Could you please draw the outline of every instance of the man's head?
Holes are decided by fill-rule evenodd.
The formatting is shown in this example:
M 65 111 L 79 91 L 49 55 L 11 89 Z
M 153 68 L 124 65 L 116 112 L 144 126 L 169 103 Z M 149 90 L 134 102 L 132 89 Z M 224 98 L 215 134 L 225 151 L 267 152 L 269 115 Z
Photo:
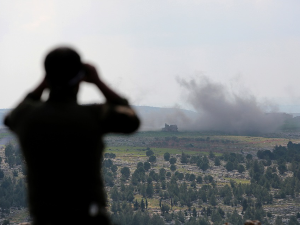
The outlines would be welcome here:
M 72 86 L 79 83 L 83 75 L 82 72 L 82 65 L 80 57 L 78 53 L 74 50 L 70 48 L 66 47 L 60 47 L 53 50 L 46 56 L 44 64 L 46 73 L 46 78 L 50 85 L 50 88 L 61 87 L 65 87 Z

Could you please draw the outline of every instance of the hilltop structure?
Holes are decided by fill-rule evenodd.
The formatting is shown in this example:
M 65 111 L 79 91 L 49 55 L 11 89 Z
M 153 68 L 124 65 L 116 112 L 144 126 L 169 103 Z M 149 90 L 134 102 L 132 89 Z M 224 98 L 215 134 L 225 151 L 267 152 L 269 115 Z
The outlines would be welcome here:
M 169 125 L 165 123 L 165 127 L 161 129 L 163 130 L 161 131 L 172 132 L 178 132 L 178 128 L 177 125 Z

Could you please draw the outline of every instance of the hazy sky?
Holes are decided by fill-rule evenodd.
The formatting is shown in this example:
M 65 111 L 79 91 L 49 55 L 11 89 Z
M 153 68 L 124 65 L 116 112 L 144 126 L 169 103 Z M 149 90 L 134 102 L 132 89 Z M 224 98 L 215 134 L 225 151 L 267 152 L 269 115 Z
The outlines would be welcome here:
M 0 3 L 0 74 L 1 78 L 0 93 L 0 108 L 11 108 L 40 80 L 43 74 L 42 62 L 47 51 L 57 45 L 70 45 L 78 49 L 85 61 L 93 62 L 101 72 L 103 79 L 131 100 L 131 104 L 166 107 L 179 106 L 185 108 L 190 108 L 185 102 L 185 90 L 177 83 L 178 78 L 188 80 L 204 74 L 214 82 L 226 85 L 231 89 L 253 94 L 260 100 L 270 99 L 281 104 L 300 104 L 300 65 L 299 61 L 300 57 L 300 0 L 294 0 L 183 0 L 179 1 L 155 0 L 150 1 L 112 0 L 103 1 L 99 0 L 16 0 L 12 1 L 4 0 Z M 102 99 L 96 90 L 87 85 L 82 88 L 80 102 L 102 101 Z

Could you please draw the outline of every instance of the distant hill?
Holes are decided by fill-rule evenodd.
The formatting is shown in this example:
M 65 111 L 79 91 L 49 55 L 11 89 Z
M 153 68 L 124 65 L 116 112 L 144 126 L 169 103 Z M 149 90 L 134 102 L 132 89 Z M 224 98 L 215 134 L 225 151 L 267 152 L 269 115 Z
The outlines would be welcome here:
M 199 119 L 199 113 L 189 110 L 182 109 L 176 108 L 166 108 L 146 106 L 135 106 L 131 106 L 134 108 L 141 119 L 142 123 L 141 124 L 140 130 L 144 131 L 147 130 L 160 130 L 164 127 L 166 123 L 170 125 L 177 125 L 179 131 L 190 130 L 190 128 L 199 122 L 198 117 Z M 4 127 L 3 122 L 4 116 L 12 109 L 0 109 L 0 128 Z M 300 116 L 300 113 L 289 113 L 294 116 L 292 117 Z M 280 107 L 280 111 L 284 113 L 284 107 Z M 296 112 L 297 107 L 292 107 L 294 112 Z M 300 107 L 298 111 L 300 112 Z
M 164 127 L 164 123 L 171 124 L 175 124 L 179 121 L 184 121 L 192 119 L 197 117 L 197 113 L 189 110 L 173 108 L 165 108 L 146 106 L 132 106 L 140 117 L 142 121 L 141 130 L 159 130 Z M 12 109 L 0 109 L 0 128 L 4 127 L 3 122 L 4 116 Z M 179 131 L 181 127 L 182 126 L 179 126 Z

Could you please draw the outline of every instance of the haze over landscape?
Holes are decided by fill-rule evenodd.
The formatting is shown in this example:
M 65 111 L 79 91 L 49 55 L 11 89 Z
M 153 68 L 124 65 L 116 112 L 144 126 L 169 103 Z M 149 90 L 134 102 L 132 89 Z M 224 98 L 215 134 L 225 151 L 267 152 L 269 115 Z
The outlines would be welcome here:
M 139 1 L 63 1 L 54 0 L 42 2 L 29 0 L 11 2 L 3 0 L 0 4 L 0 69 L 2 85 L 0 91 L 1 97 L 0 108 L 13 108 L 24 94 L 34 86 L 43 75 L 42 62 L 47 51 L 57 45 L 66 44 L 73 46 L 81 52 L 84 60 L 94 62 L 102 72 L 102 77 L 114 87 L 119 87 L 119 92 L 125 94 L 133 105 L 171 108 L 176 107 L 197 111 L 199 107 L 186 100 L 189 91 L 181 87 L 177 80 L 190 80 L 203 75 L 209 78 L 212 83 L 216 83 L 229 90 L 234 86 L 242 90 L 247 90 L 245 99 L 252 95 L 258 104 L 267 100 L 287 111 L 297 113 L 300 94 L 298 88 L 299 79 L 300 33 L 296 21 L 300 20 L 298 10 L 300 2 L 296 1 L 283 2 L 279 1 L 222 1 L 218 0 L 206 1 Z M 81 103 L 101 101 L 96 90 L 85 84 L 80 99 Z
M 95 65 L 101 79 L 128 101 L 142 122 L 138 132 L 128 135 L 119 134 L 105 135 L 101 161 L 101 177 L 99 163 L 95 168 L 85 156 L 91 149 L 87 146 L 102 135 L 88 135 L 87 131 L 96 124 L 80 119 L 73 123 L 88 124 L 88 129 L 73 129 L 71 133 L 61 127 L 47 133 L 40 132 L 39 122 L 33 124 L 38 137 L 21 128 L 21 133 L 32 139 L 23 142 L 36 146 L 39 137 L 46 137 L 33 156 L 35 162 L 46 167 L 51 176 L 44 176 L 43 171 L 38 169 L 38 184 L 43 179 L 47 187 L 63 187 L 61 181 L 71 177 L 78 187 L 91 187 L 96 185 L 88 181 L 90 171 L 83 168 L 94 168 L 105 186 L 107 205 L 106 210 L 114 224 L 123 225 L 145 224 L 150 225 L 221 225 L 225 224 L 240 225 L 249 220 L 259 219 L 263 225 L 300 225 L 300 62 L 300 25 L 300 0 L 151 0 L 84 0 L 15 0 L 11 1 L 0 1 L 0 75 L 0 224 L 6 225 L 32 221 L 28 211 L 26 193 L 28 185 L 26 165 L 17 139 L 3 124 L 3 117 L 18 104 L 44 77 L 43 61 L 46 54 L 56 46 L 69 46 L 77 50 L 85 62 Z M 105 99 L 97 88 L 87 83 L 81 83 L 78 98 L 79 104 L 102 103 Z M 99 212 L 97 203 L 91 202 L 89 216 L 95 218 Z M 45 214 L 59 219 L 56 202 Z M 69 209 L 72 220 L 77 221 L 79 214 Z M 55 173 L 63 175 L 61 180 L 49 179 Z M 85 194 L 77 191 L 75 201 Z M 46 100 L 49 94 L 46 90 L 41 99 Z M 64 215 L 67 206 L 59 204 Z M 68 141 L 65 134 L 72 134 Z M 45 152 L 44 144 L 50 148 Z M 49 125 L 53 122 L 46 117 Z M 117 98 L 123 104 L 123 99 Z

